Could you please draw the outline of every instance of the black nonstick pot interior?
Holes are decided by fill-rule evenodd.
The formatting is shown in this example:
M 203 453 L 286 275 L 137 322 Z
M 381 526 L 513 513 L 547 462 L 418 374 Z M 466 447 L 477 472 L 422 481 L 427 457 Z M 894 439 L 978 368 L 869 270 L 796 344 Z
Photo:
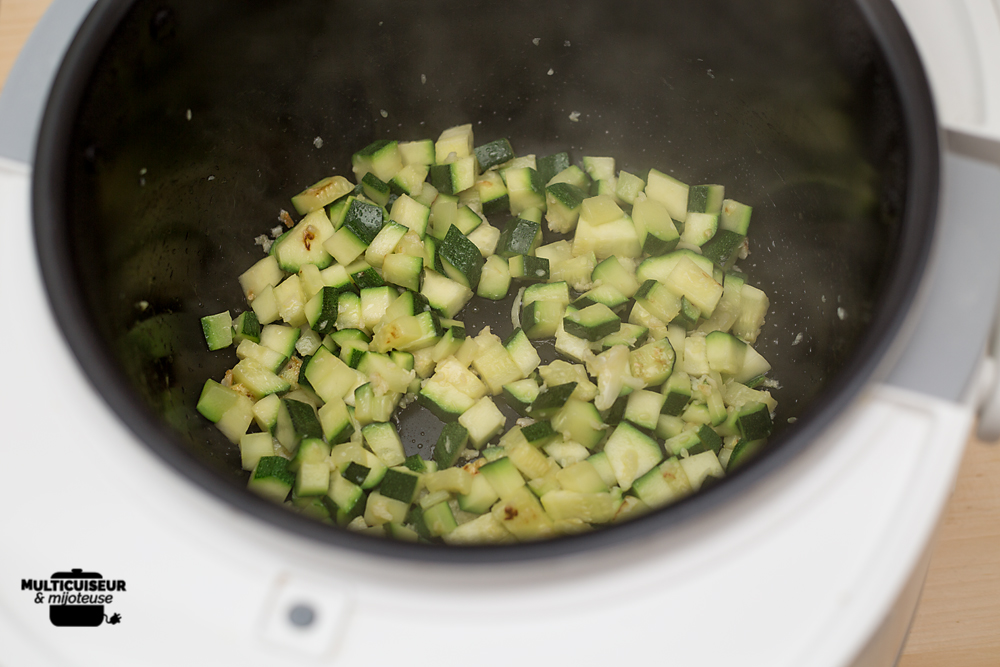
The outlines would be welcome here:
M 142 0 L 99 2 L 74 42 L 56 81 L 43 123 L 35 168 L 34 214 L 41 265 L 57 319 L 94 386 L 143 441 L 183 474 L 246 512 L 331 544 L 405 557 L 476 560 L 533 557 L 610 544 L 669 525 L 737 495 L 811 442 L 864 386 L 899 331 L 923 272 L 937 210 L 937 133 L 931 100 L 914 48 L 890 4 L 791 0 L 668 2 L 497 2 Z M 252 239 L 275 226 L 277 214 L 299 190 L 325 176 L 350 173 L 350 154 L 377 138 L 433 139 L 445 128 L 470 121 L 480 142 L 507 136 L 518 152 L 616 156 L 619 167 L 636 173 L 655 167 L 689 183 L 723 183 L 729 196 L 754 206 L 750 258 L 740 264 L 771 298 L 770 314 L 756 346 L 772 362 L 779 404 L 777 427 L 768 453 L 699 496 L 620 526 L 539 544 L 461 549 L 398 543 L 357 535 L 291 513 L 247 493 L 237 449 L 194 411 L 202 384 L 234 365 L 234 354 L 206 352 L 198 318 L 244 303 L 235 277 L 263 255 Z M 428 455 L 441 424 L 416 414 L 403 424 L 406 447 Z M 503 304 L 465 314 L 468 324 L 510 328 L 510 306 Z

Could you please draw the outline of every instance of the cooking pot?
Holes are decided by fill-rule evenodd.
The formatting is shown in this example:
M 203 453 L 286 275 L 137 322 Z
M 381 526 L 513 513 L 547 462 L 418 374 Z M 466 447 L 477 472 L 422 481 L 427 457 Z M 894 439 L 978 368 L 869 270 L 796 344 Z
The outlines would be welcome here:
M 151 2 L 99 1 L 74 40 L 52 88 L 40 132 L 33 183 L 35 239 L 49 299 L 67 341 L 97 391 L 145 444 L 181 474 L 253 517 L 326 544 L 403 558 L 449 561 L 539 558 L 616 545 L 690 519 L 764 481 L 817 438 L 886 366 L 905 331 L 932 244 L 939 186 L 938 137 L 932 100 L 918 57 L 899 18 L 887 2 L 808 2 L 781 0 L 753 3 L 509 3 Z M 478 141 L 508 137 L 519 152 L 613 155 L 624 170 L 662 169 L 688 183 L 717 182 L 754 208 L 750 258 L 741 265 L 770 297 L 772 309 L 756 346 L 772 364 L 780 412 L 767 452 L 724 481 L 678 504 L 613 527 L 539 543 L 463 548 L 393 542 L 330 527 L 249 494 L 237 449 L 195 412 L 195 404 L 205 378 L 220 378 L 233 359 L 205 350 L 198 319 L 244 302 L 235 278 L 261 256 L 252 239 L 270 228 L 292 195 L 319 178 L 348 171 L 351 153 L 378 138 L 434 138 L 444 127 L 472 122 Z M 416 409 L 400 421 L 408 453 L 428 453 L 441 425 Z M 472 328 L 510 329 L 509 303 L 470 305 L 460 317 Z

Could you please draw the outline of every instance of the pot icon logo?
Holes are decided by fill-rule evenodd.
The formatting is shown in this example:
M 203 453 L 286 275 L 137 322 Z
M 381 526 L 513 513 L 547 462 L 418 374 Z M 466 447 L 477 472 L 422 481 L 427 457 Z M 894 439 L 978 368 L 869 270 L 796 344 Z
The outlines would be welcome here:
M 22 580 L 22 589 L 35 592 L 34 603 L 39 604 L 49 604 L 49 620 L 54 626 L 69 627 L 96 627 L 106 622 L 110 625 L 117 625 L 122 619 L 120 614 L 114 613 L 109 616 L 105 613 L 105 606 L 113 602 L 115 593 L 125 592 L 125 582 L 121 580 L 110 580 L 95 572 L 85 572 L 78 567 L 66 572 L 56 572 L 48 579 L 33 580 L 27 579 Z

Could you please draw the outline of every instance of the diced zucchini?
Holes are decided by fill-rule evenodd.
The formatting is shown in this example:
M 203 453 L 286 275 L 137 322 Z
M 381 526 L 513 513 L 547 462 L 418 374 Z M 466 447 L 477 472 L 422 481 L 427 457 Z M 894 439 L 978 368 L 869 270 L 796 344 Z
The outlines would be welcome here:
M 548 280 L 550 276 L 550 269 L 548 260 L 544 258 L 527 255 L 515 255 L 508 258 L 508 266 L 512 279 L 528 282 L 544 282 Z
M 294 474 L 288 470 L 289 460 L 279 456 L 265 456 L 260 458 L 249 479 L 248 487 L 251 491 L 276 502 L 283 502 L 291 491 L 295 478 Z
M 458 418 L 458 422 L 468 430 L 469 441 L 474 447 L 480 448 L 493 437 L 501 432 L 505 424 L 505 418 L 489 396 L 484 396 Z
M 474 154 L 477 160 L 481 170 L 485 171 L 492 168 L 508 162 L 514 158 L 514 152 L 508 139 L 501 138 L 479 146 L 474 149 Z
M 477 174 L 477 165 L 475 156 L 469 155 L 447 163 L 437 164 L 430 167 L 429 175 L 430 181 L 437 190 L 445 194 L 455 194 L 472 187 L 476 184 Z
M 478 248 L 461 232 L 457 226 L 453 226 L 448 229 L 445 237 L 437 250 L 443 266 L 448 277 L 474 291 L 478 288 L 484 264 L 484 260 Z
M 567 312 L 563 319 L 563 324 L 566 332 L 570 334 L 589 341 L 597 341 L 618 331 L 621 325 L 621 319 L 607 306 L 600 303 L 595 303 L 580 310 Z
M 644 475 L 662 460 L 662 452 L 658 444 L 652 439 L 627 422 L 623 422 L 615 428 L 605 445 L 604 449 L 617 481 L 622 490 L 628 490 L 636 479 Z
M 664 205 L 673 219 L 685 222 L 688 209 L 689 187 L 682 182 L 666 174 L 655 169 L 650 169 L 644 191 L 648 198 L 658 201 Z
M 402 158 L 399 149 L 398 142 L 386 140 L 376 140 L 352 156 L 352 167 L 356 180 L 360 183 L 366 173 L 370 172 L 383 181 L 388 181 L 403 167 Z
M 573 231 L 579 218 L 582 204 L 586 197 L 586 193 L 576 186 L 568 183 L 554 183 L 546 187 L 546 211 L 545 218 L 551 231 L 558 233 L 566 234 Z
M 508 192 L 510 211 L 512 215 L 516 216 L 529 209 L 536 208 L 544 210 L 546 204 L 545 193 L 545 184 L 536 170 L 530 167 L 521 167 L 519 168 L 508 168 L 501 171 L 501 175 L 505 182 Z
M 541 226 L 537 221 L 528 220 L 522 217 L 515 217 L 510 219 L 501 232 L 500 238 L 497 245 L 496 253 L 503 257 L 508 258 L 518 255 L 531 255 L 539 245 L 542 237 Z
M 218 314 L 206 316 L 201 318 L 202 330 L 209 350 L 213 351 L 226 348 L 232 345 L 233 339 L 233 320 L 228 310 Z
M 314 184 L 291 198 L 291 202 L 300 215 L 304 215 L 330 204 L 351 192 L 355 186 L 345 178 L 339 175 L 325 178 Z

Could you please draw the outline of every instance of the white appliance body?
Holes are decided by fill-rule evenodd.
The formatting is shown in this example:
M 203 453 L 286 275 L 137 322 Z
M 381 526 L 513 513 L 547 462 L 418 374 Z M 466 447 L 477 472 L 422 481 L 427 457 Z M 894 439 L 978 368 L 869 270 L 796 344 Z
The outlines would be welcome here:
M 1000 96 L 999 60 L 1000 26 L 989 0 L 939 3 L 902 0 L 898 4 L 926 60 L 947 137 L 939 235 L 923 295 L 926 306 L 912 313 L 912 338 L 887 361 L 884 373 L 812 447 L 744 496 L 673 530 L 608 549 L 558 559 L 478 566 L 413 563 L 332 550 L 257 522 L 180 477 L 146 449 L 107 406 L 80 370 L 52 316 L 37 264 L 30 212 L 31 149 L 46 88 L 61 54 L 90 3 L 55 1 L 17 66 L 4 96 L 0 119 L 13 121 L 0 148 L 0 295 L 17 318 L 0 331 L 8 372 L 1 402 L 6 429 L 0 527 L 0 665 L 40 666 L 223 664 L 370 665 L 399 660 L 411 665 L 596 664 L 649 659 L 690 667 L 739 664 L 775 667 L 893 665 L 913 610 L 935 527 L 950 491 L 973 419 L 973 397 L 965 390 L 989 383 L 977 375 L 1000 288 L 1000 268 L 989 263 L 1000 232 L 984 229 L 982 212 L 1000 183 L 996 106 Z M 125 583 L 102 603 L 106 622 L 99 627 L 56 627 L 48 614 L 61 595 L 24 586 L 73 567 L 102 574 L 104 580 Z M 958 300 L 973 324 L 943 349 L 933 305 Z

